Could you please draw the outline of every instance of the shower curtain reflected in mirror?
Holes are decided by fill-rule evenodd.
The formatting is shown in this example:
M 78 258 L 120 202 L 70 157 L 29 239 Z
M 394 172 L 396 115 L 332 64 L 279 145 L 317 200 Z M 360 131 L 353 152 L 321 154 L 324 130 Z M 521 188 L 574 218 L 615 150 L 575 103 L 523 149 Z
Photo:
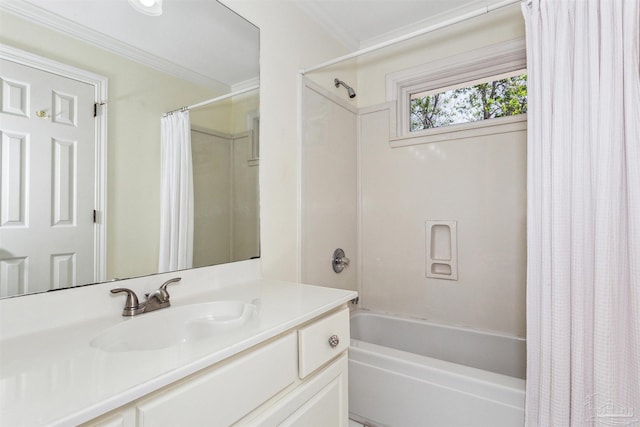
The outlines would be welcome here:
M 158 272 L 166 272 L 191 268 L 193 263 L 194 202 L 191 142 L 191 128 L 189 110 L 172 112 L 164 115 L 161 120 L 161 184 L 160 205 L 161 209 L 160 222 L 160 244 Z

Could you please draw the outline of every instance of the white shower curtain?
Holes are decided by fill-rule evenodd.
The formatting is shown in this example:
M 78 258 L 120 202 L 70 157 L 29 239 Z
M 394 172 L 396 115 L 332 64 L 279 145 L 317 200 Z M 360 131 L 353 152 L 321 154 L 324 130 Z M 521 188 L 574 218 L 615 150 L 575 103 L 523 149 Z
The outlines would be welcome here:
M 533 0 L 523 6 L 526 24 L 529 85 L 528 143 L 528 182 L 527 371 L 526 426 L 640 426 L 640 49 L 640 0 Z
M 163 116 L 161 122 L 161 186 L 160 203 L 161 207 L 160 222 L 160 237 L 159 272 L 173 271 L 192 267 L 194 218 L 193 209 L 193 181 L 190 118 L 188 110 L 174 112 Z

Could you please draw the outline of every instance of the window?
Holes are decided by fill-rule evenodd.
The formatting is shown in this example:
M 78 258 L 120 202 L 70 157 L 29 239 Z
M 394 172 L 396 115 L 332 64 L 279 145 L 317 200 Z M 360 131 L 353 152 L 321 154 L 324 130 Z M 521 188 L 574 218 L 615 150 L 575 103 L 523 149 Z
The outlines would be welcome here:
M 526 54 L 524 39 L 516 39 L 424 64 L 387 75 L 387 100 L 393 104 L 390 143 L 392 147 L 418 144 L 522 130 L 526 128 L 527 94 Z
M 525 70 L 519 70 L 511 76 L 498 76 L 485 82 L 444 90 L 429 91 L 411 94 L 410 99 L 410 131 L 414 132 L 432 128 L 479 121 L 489 119 L 523 114 L 527 112 L 527 75 Z

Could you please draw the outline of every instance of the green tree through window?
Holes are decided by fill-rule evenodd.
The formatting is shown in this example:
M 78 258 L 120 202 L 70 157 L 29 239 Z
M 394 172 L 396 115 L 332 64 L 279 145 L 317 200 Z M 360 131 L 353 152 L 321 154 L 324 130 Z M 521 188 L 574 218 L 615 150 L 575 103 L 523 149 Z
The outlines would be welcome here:
M 410 131 L 415 131 L 500 117 L 522 114 L 527 112 L 527 75 L 523 74 L 498 80 L 494 80 L 471 86 L 428 95 L 420 94 L 412 94 L 410 109 Z

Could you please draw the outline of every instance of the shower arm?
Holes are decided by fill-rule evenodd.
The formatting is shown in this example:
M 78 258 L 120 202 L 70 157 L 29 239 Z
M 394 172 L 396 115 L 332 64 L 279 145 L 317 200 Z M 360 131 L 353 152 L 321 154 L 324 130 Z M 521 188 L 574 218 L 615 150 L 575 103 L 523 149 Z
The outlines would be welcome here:
M 353 88 L 337 78 L 336 79 L 335 77 L 334 82 L 336 88 L 340 86 L 341 85 L 347 89 L 348 94 L 349 98 L 355 98 L 356 94 Z

